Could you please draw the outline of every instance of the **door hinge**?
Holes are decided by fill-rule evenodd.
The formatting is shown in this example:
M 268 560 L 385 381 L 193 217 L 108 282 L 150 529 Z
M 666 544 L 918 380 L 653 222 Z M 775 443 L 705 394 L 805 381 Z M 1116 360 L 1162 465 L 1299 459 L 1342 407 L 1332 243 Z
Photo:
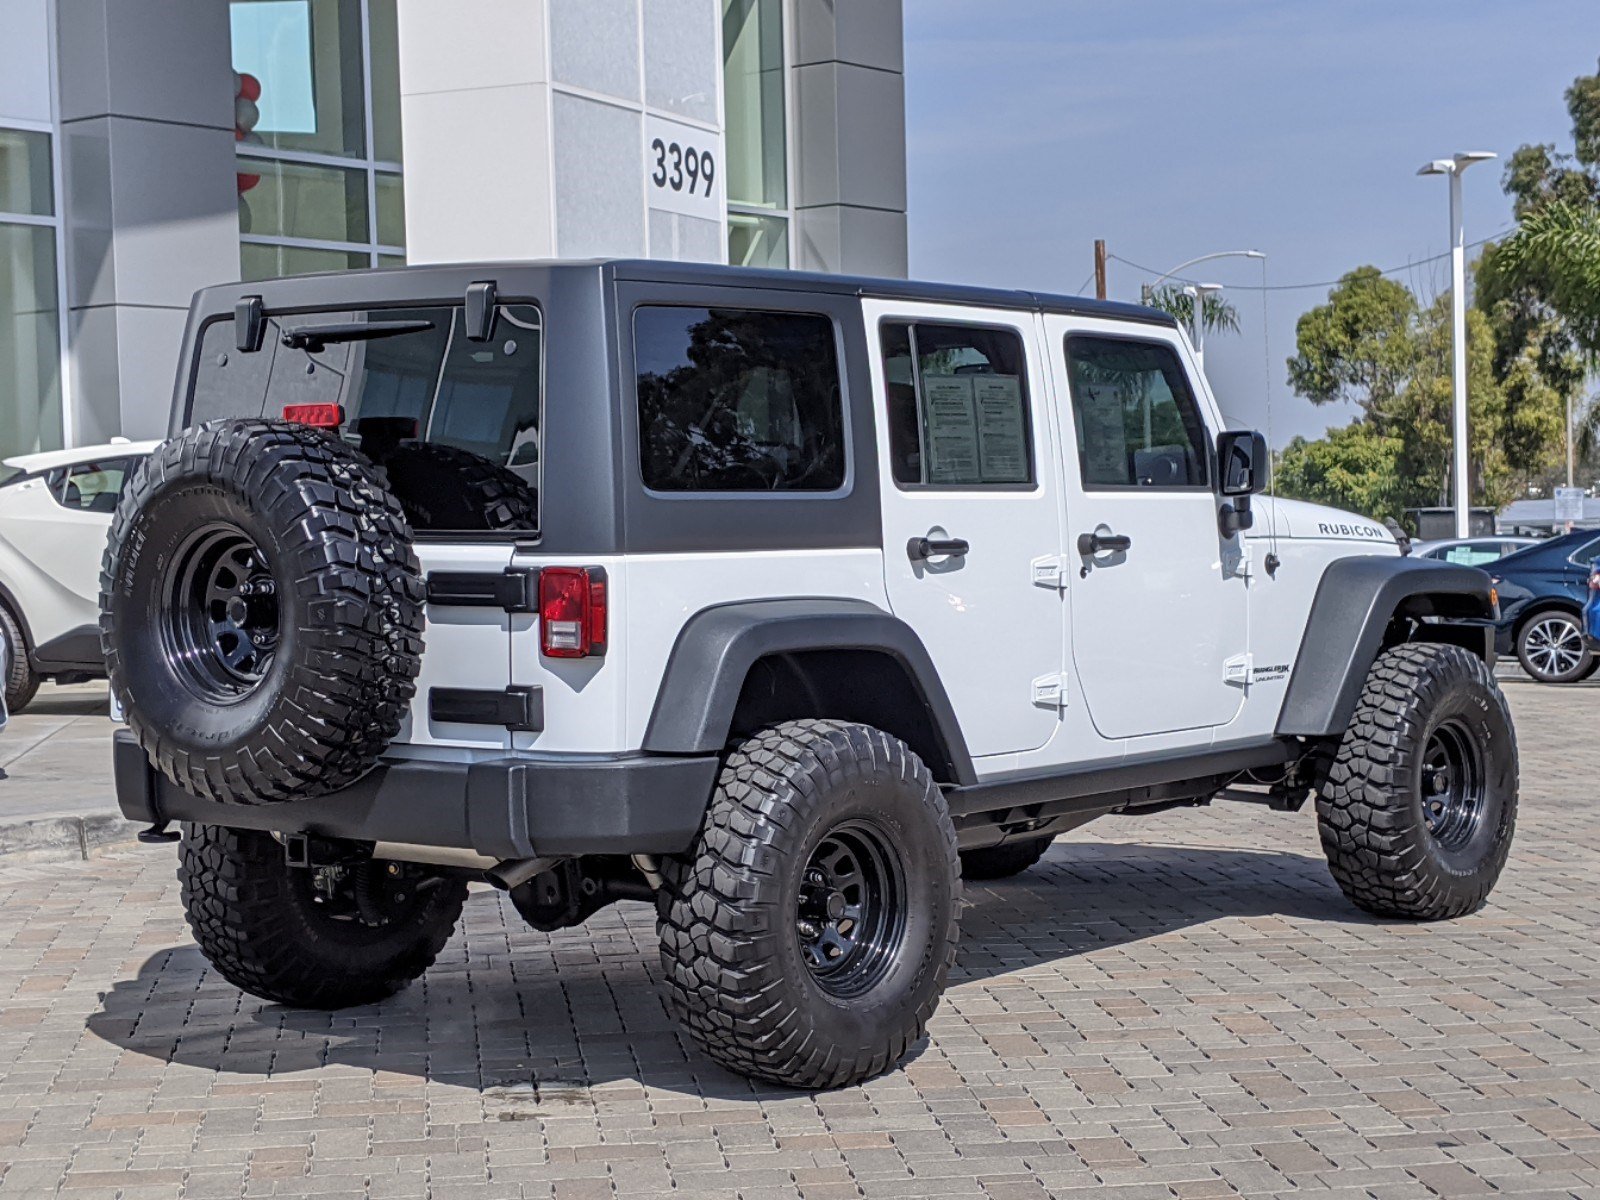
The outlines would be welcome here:
M 1037 706 L 1059 709 L 1065 709 L 1068 704 L 1068 696 L 1063 675 L 1058 673 L 1036 677 L 1031 684 L 1032 703 Z
M 1224 664 L 1224 679 L 1227 684 L 1248 687 L 1251 680 L 1253 665 L 1253 655 L 1247 653 L 1230 657 Z
M 1036 586 L 1065 590 L 1069 576 L 1063 559 L 1059 556 L 1046 556 L 1033 559 L 1030 565 L 1032 583 Z

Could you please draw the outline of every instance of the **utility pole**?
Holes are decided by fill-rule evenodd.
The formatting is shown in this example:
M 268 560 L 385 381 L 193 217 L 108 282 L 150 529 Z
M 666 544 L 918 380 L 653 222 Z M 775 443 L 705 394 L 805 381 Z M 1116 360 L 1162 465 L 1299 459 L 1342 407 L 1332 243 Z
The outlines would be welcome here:
M 1094 268 L 1096 292 L 1096 299 L 1104 300 L 1108 299 L 1107 278 L 1107 259 L 1106 242 L 1102 239 L 1096 239 L 1094 243 Z

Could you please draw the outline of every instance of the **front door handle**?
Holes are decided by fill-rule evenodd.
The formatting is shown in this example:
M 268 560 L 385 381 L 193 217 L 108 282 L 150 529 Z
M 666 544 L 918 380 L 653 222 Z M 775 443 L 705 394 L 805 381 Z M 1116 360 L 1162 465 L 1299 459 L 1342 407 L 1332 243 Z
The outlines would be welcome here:
M 1078 535 L 1077 548 L 1080 556 L 1091 557 L 1103 552 L 1121 552 L 1130 550 L 1132 543 L 1131 537 L 1126 535 L 1104 534 L 1097 532 L 1088 532 Z
M 913 561 L 920 561 L 935 557 L 961 557 L 967 554 L 970 547 L 966 540 L 958 538 L 942 538 L 912 537 L 907 544 L 908 557 Z

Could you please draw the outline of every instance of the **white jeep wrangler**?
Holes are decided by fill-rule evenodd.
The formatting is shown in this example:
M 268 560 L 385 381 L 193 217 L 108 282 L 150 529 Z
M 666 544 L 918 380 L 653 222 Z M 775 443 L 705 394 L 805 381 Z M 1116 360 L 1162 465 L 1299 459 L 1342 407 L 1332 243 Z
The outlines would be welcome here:
M 1517 801 L 1517 751 L 1505 703 L 1492 677 L 1491 581 L 1477 569 L 1402 558 L 1388 532 L 1366 519 L 1260 496 L 1268 459 L 1260 435 L 1228 430 L 1173 320 L 1145 308 L 1023 293 L 647 262 L 418 267 L 213 288 L 195 299 L 168 440 L 125 488 L 104 564 L 102 629 L 111 685 L 128 722 L 115 747 L 120 807 L 159 841 L 180 821 L 183 895 L 198 944 L 223 976 L 265 999 L 324 1008 L 376 1001 L 424 972 L 451 933 L 472 880 L 490 881 L 540 930 L 571 926 L 617 898 L 655 902 L 668 1004 L 707 1053 L 733 1070 L 812 1089 L 847 1084 L 888 1069 L 921 1037 L 956 951 L 961 881 L 1024 871 L 1058 834 L 1105 813 L 1148 813 L 1227 797 L 1296 810 L 1312 796 L 1333 877 L 1358 906 L 1386 917 L 1447 918 L 1479 906 L 1507 860 Z

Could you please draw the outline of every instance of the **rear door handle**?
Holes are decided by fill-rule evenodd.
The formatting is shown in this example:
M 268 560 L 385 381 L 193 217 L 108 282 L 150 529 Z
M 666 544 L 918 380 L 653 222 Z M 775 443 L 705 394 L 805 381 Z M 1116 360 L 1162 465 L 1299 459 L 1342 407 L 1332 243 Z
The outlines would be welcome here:
M 1090 557 L 1103 552 L 1121 552 L 1129 550 L 1132 544 L 1131 537 L 1126 535 L 1106 534 L 1095 532 L 1087 532 L 1079 535 L 1077 542 L 1077 548 L 1080 555 Z
M 912 537 L 907 544 L 908 557 L 913 561 L 920 561 L 935 557 L 961 557 L 966 555 L 971 547 L 965 539 L 953 538 L 936 539 L 925 537 Z

